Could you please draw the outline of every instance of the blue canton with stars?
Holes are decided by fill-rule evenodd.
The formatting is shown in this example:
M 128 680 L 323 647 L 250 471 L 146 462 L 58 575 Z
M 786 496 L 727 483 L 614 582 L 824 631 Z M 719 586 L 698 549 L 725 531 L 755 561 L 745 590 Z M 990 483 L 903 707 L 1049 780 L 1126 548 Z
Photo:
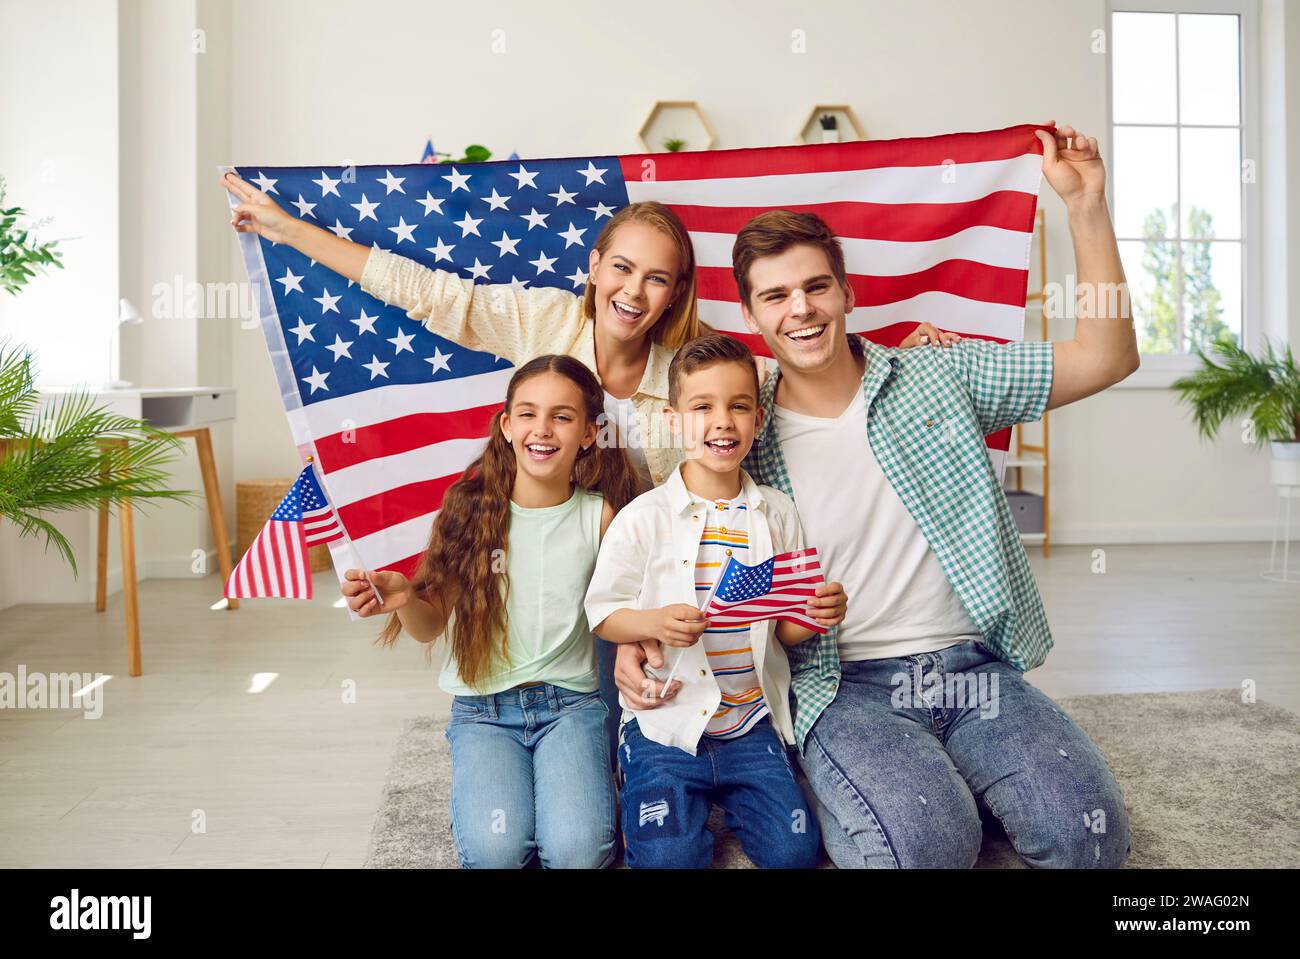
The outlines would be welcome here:
M 236 167 L 238 175 L 269 194 L 286 211 L 356 243 L 384 248 L 428 266 L 453 272 L 474 282 L 553 286 L 582 294 L 589 252 L 605 221 L 629 202 L 617 157 L 475 163 L 320 168 L 284 167 Z M 337 274 L 286 245 L 258 238 L 300 399 L 305 405 L 386 385 L 437 382 L 508 367 L 507 361 L 448 342 Z
M 308 465 L 301 473 L 290 490 L 279 504 L 271 516 L 272 520 L 295 522 L 302 521 L 304 513 L 325 508 L 328 504 L 325 495 L 316 481 L 312 467 Z
M 775 557 L 754 566 L 749 566 L 738 561 L 731 557 L 719 579 L 714 596 L 720 602 L 733 603 L 757 598 L 771 591 Z

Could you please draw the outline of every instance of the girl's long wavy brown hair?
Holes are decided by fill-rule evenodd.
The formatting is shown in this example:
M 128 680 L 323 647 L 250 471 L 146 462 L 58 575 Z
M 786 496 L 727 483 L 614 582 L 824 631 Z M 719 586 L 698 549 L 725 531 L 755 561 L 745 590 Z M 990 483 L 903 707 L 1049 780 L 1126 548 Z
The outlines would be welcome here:
M 508 637 L 505 604 L 510 584 L 505 562 L 511 514 L 510 502 L 517 469 L 515 451 L 502 432 L 501 419 L 511 409 L 519 385 L 549 371 L 565 377 L 578 386 L 587 423 L 596 424 L 604 411 L 603 390 L 594 374 L 578 360 L 563 354 L 538 356 L 518 369 L 509 382 L 504 408 L 492 418 L 487 447 L 445 495 L 424 554 L 412 578 L 414 595 L 441 609 L 440 597 L 454 593 L 454 628 L 450 630 L 450 645 L 462 682 L 475 688 L 506 660 Z M 622 445 L 602 444 L 599 439 L 577 455 L 572 480 L 578 487 L 601 494 L 616 512 L 637 495 L 637 476 Z M 392 646 L 403 630 L 397 614 L 391 613 L 376 644 Z M 425 651 L 432 654 L 432 642 Z

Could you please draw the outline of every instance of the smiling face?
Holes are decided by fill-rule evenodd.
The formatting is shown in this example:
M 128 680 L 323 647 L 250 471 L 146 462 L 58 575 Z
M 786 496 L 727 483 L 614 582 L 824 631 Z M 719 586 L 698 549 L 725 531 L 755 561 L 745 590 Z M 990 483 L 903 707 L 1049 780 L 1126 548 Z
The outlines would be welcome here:
M 678 251 L 672 238 L 662 231 L 646 223 L 633 220 L 620 225 L 614 233 L 606 252 L 592 249 L 589 259 L 590 277 L 588 282 L 594 285 L 595 324 L 615 339 L 626 341 L 643 337 L 653 329 L 669 306 L 681 295 L 684 284 L 679 278 L 681 266 Z
M 762 421 L 762 411 L 757 402 L 756 373 L 752 360 L 725 360 L 680 375 L 675 406 L 669 408 L 674 431 L 682 434 L 688 460 L 713 472 L 726 473 L 736 471 L 749 451 Z
M 742 315 L 750 332 L 759 333 L 783 369 L 813 373 L 829 368 L 848 347 L 845 332 L 846 314 L 853 309 L 853 288 L 841 286 L 833 275 L 830 261 L 823 250 L 809 244 L 797 244 L 780 253 L 755 259 L 749 269 L 748 276 L 751 292 L 748 303 L 742 303 Z
M 549 371 L 529 378 L 516 387 L 510 409 L 501 419 L 501 432 L 510 438 L 518 466 L 532 477 L 543 482 L 567 481 L 572 475 L 574 463 L 581 449 L 595 442 L 598 427 L 586 417 L 583 395 L 577 385 L 565 376 Z

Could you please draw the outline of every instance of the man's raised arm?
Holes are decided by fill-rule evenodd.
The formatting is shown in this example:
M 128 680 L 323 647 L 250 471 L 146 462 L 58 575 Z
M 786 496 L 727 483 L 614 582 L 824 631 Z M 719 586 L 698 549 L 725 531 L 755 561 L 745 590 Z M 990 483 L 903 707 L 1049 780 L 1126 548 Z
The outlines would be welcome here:
M 1080 295 L 1076 308 L 1075 338 L 1053 343 L 1054 374 L 1047 409 L 1063 406 L 1112 386 L 1138 369 L 1140 360 L 1124 271 L 1105 196 L 1105 170 L 1094 138 L 1087 138 L 1069 125 L 1058 128 L 1055 137 L 1049 131 L 1035 131 L 1044 145 L 1044 175 L 1066 204 L 1076 264 L 1076 285 Z

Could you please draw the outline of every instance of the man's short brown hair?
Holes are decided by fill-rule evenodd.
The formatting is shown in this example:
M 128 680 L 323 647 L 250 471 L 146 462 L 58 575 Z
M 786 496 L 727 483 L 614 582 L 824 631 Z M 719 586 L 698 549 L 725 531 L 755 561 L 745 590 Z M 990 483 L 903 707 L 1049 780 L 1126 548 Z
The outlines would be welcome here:
M 675 408 L 680 397 L 680 382 L 684 376 L 717 364 L 730 362 L 746 364 L 754 379 L 754 394 L 757 401 L 759 390 L 758 374 L 753 354 L 747 345 L 733 337 L 722 334 L 713 333 L 697 337 L 684 344 L 676 353 L 670 364 L 668 376 L 669 380 L 669 404 Z
M 748 278 L 749 269 L 757 258 L 780 254 L 797 245 L 810 245 L 822 250 L 830 263 L 832 275 L 844 287 L 848 287 L 843 250 L 838 240 L 824 221 L 814 214 L 793 212 L 786 210 L 772 210 L 757 215 L 747 222 L 737 235 L 732 251 L 733 273 L 739 291 L 741 302 L 748 306 L 752 290 Z

